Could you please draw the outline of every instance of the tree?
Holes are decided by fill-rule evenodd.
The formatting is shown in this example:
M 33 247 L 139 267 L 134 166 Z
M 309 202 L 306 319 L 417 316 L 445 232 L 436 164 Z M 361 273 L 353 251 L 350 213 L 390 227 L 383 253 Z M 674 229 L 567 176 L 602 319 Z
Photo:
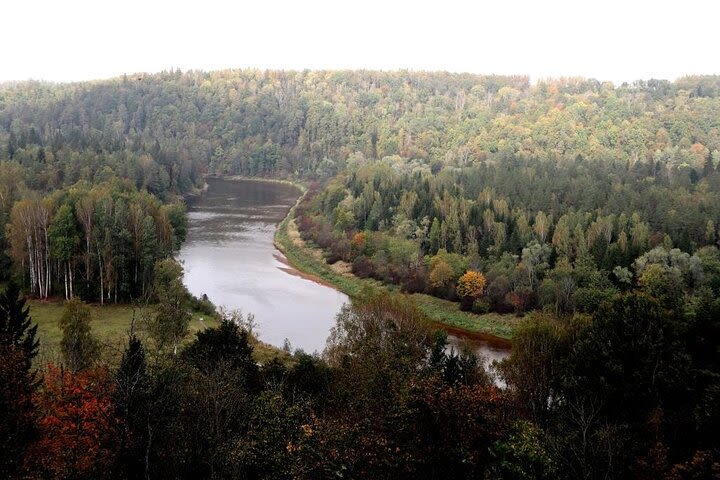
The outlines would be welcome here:
M 149 326 L 151 334 L 160 347 L 170 344 L 173 346 L 173 353 L 177 354 L 179 342 L 188 334 L 188 328 L 191 318 L 189 298 L 189 294 L 182 281 L 183 270 L 179 263 L 171 258 L 159 261 L 155 264 L 154 277 L 154 292 L 157 300 L 156 313 Z
M 99 342 L 92 333 L 90 323 L 91 313 L 89 307 L 83 302 L 77 299 L 72 299 L 66 302 L 64 311 L 59 323 L 63 335 L 61 341 L 61 349 L 66 366 L 73 372 L 79 372 L 88 368 L 95 362 L 99 353 Z
M 32 400 L 36 387 L 36 382 L 34 372 L 29 372 L 26 368 L 26 359 L 20 348 L 0 344 L 0 383 L 2 387 L 0 391 L 0 442 L 3 446 L 0 450 L 0 477 L 5 478 L 21 478 L 19 471 L 28 447 L 36 435 L 36 415 Z
M 17 283 L 10 281 L 4 292 L 0 294 L 0 345 L 9 347 L 13 347 L 21 349 L 26 366 L 26 370 L 30 368 L 32 360 L 38 354 L 39 342 L 36 337 L 37 333 L 37 325 L 33 325 L 25 297 L 21 293 Z
M 463 308 L 469 309 L 475 300 L 481 297 L 483 293 L 487 282 L 485 277 L 481 272 L 473 271 L 468 271 L 459 278 L 457 286 L 457 292 L 462 301 Z
M 400 379 L 417 371 L 429 355 L 433 345 L 427 318 L 409 299 L 400 295 L 376 292 L 355 301 L 350 308 L 345 307 L 340 314 L 328 340 L 325 356 L 332 367 L 343 365 L 348 389 L 343 395 L 357 393 L 357 398 L 351 400 L 353 404 L 366 404 L 367 408 L 380 409 L 392 401 L 392 392 L 403 383 Z M 388 391 L 381 393 L 381 385 L 387 386 Z
M 665 267 L 659 264 L 654 263 L 647 266 L 642 272 L 638 281 L 639 286 L 646 292 L 660 301 L 669 308 L 679 308 L 683 296 L 684 286 L 681 275 L 677 269 Z
M 453 271 L 449 264 L 443 260 L 440 260 L 436 262 L 429 275 L 430 285 L 434 288 L 440 289 L 445 288 L 454 277 Z
M 116 416 L 121 423 L 121 434 L 118 459 L 118 470 L 124 478 L 144 478 L 146 474 L 145 453 L 150 441 L 148 437 L 150 380 L 146 364 L 145 351 L 140 340 L 134 334 L 130 334 L 128 345 L 123 354 L 120 365 L 116 374 L 112 398 Z
M 685 327 L 680 324 L 683 320 L 665 309 L 658 301 L 642 293 L 630 293 L 617 296 L 602 304 L 589 323 L 578 332 L 572 349 L 566 361 L 568 371 L 559 377 L 564 379 L 562 390 L 555 395 L 564 400 L 557 404 L 560 410 L 567 446 L 577 460 L 575 475 L 582 475 L 592 471 L 599 475 L 613 470 L 620 476 L 628 476 L 633 463 L 663 441 L 661 432 L 672 431 L 685 423 L 675 417 L 685 408 L 683 400 L 687 397 L 686 380 L 690 374 L 689 359 L 679 336 Z M 665 422 L 679 422 L 673 425 L 662 427 Z
M 91 243 L 93 232 L 95 203 L 93 198 L 89 196 L 83 196 L 76 204 L 76 214 L 82 226 L 85 239 L 85 251 L 83 257 L 83 262 L 85 265 L 85 278 L 86 290 L 90 289 L 92 262 L 92 256 Z
M 48 230 L 50 241 L 50 254 L 63 265 L 63 271 L 65 291 L 65 298 L 69 299 L 73 297 L 73 277 L 74 267 L 71 262 L 75 254 L 75 250 L 79 242 L 78 233 L 74 215 L 70 205 L 62 205 L 55 214 Z
M 174 248 L 177 249 L 185 240 L 187 233 L 188 223 L 185 205 L 181 203 L 177 203 L 169 205 L 163 206 L 163 208 L 171 225 L 174 236 Z
M 38 424 L 40 432 L 39 439 L 30 446 L 26 459 L 30 471 L 39 477 L 65 479 L 105 477 L 109 475 L 116 449 L 115 437 L 116 425 L 111 398 L 112 386 L 107 370 L 97 368 L 74 373 L 49 365 L 42 388 L 36 398 L 39 417 Z
M 509 435 L 493 445 L 493 453 L 501 459 L 494 467 L 499 478 L 507 478 L 529 480 L 554 479 L 560 478 L 557 463 L 549 448 L 545 432 L 534 423 L 523 420 L 519 420 L 513 425 Z
M 430 249 L 430 253 L 436 253 L 441 247 L 441 232 L 440 221 L 435 217 L 434 217 L 429 230 L 428 238 Z
M 366 236 L 365 232 L 358 232 L 353 235 L 351 242 L 351 247 L 353 255 L 357 257 L 363 254 L 365 250 L 367 243 Z
M 549 221 L 547 216 L 543 211 L 539 211 L 536 216 L 533 228 L 538 237 L 539 242 L 542 244 L 544 243 L 546 238 L 547 238 Z
M 538 277 L 543 275 L 544 271 L 549 267 L 548 261 L 551 254 L 551 248 L 546 244 L 540 244 L 535 241 L 533 241 L 522 249 L 522 263 L 526 269 L 527 275 L 527 285 L 534 289 L 537 282 Z
M 225 454 L 231 441 L 227 433 L 240 431 L 248 411 L 252 406 L 253 399 L 260 389 L 260 378 L 258 366 L 252 355 L 248 332 L 226 317 L 218 327 L 206 329 L 198 333 L 196 338 L 182 353 L 182 358 L 195 368 L 192 378 L 195 388 L 192 395 L 192 401 L 196 414 L 203 422 L 195 435 L 202 439 L 201 446 L 196 447 L 198 456 L 204 458 L 208 466 L 211 476 L 218 476 L 228 463 Z
M 234 441 L 226 461 L 231 466 L 232 478 L 293 478 L 292 472 L 298 453 L 296 448 L 312 429 L 312 417 L 307 403 L 301 400 L 290 401 L 279 392 L 271 390 L 267 390 L 256 398 L 250 407 L 247 432 Z
M 229 319 L 224 318 L 218 327 L 210 328 L 198 332 L 196 338 L 183 352 L 183 357 L 202 372 L 210 372 L 224 366 L 234 371 L 233 373 L 246 389 L 253 391 L 259 387 L 259 372 L 257 364 L 252 355 L 253 349 L 249 342 L 250 338 L 248 331 Z
M 32 397 L 36 389 L 36 375 L 32 367 L 32 360 L 37 354 L 39 343 L 36 337 L 37 325 L 32 326 L 28 307 L 25 307 L 25 299 L 21 296 L 17 285 L 11 282 L 0 296 L 0 386 L 0 439 L 0 477 L 11 478 L 16 476 L 27 448 L 36 434 L 34 409 L 32 403 Z
M 17 266 L 26 265 L 29 273 L 31 292 L 43 298 L 48 298 L 51 288 L 51 274 L 48 239 L 48 228 L 50 216 L 50 212 L 45 203 L 37 200 L 23 200 L 16 203 L 12 208 L 8 229 L 11 248 L 11 255 Z

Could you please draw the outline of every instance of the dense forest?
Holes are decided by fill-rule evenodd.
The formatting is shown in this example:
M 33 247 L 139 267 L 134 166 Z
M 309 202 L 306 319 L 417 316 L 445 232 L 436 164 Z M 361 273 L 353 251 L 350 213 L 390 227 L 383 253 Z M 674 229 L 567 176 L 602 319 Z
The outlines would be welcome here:
M 12 280 L 0 297 L 0 375 L 2 379 L 2 475 L 35 478 L 714 478 L 720 475 L 720 249 L 720 76 L 686 77 L 673 82 L 652 80 L 620 85 L 576 78 L 530 82 L 527 77 L 415 72 L 245 70 L 214 72 L 167 72 L 72 84 L 25 82 L 0 85 L 0 261 L 0 281 Z M 346 262 L 356 276 L 377 278 L 391 290 L 425 293 L 460 302 L 463 310 L 521 315 L 526 319 L 514 334 L 512 355 L 498 366 L 505 387 L 496 385 L 475 354 L 447 350 L 445 337 L 428 326 L 429 320 L 401 293 L 368 293 L 343 311 L 321 357 L 297 352 L 260 364 L 252 356 L 258 344 L 246 319 L 211 312 L 221 323 L 189 338 L 187 324 L 193 300 L 182 286 L 182 269 L 172 259 L 187 230 L 183 196 L 199 193 L 208 174 L 282 177 L 312 185 L 295 212 L 301 237 L 323 249 L 328 263 Z M 128 337 L 122 358 L 112 361 L 99 352 L 83 301 L 152 303 L 152 311 Z M 37 336 L 21 291 L 31 298 L 65 298 L 61 365 L 36 365 Z
M 673 245 L 688 253 L 718 238 L 718 165 L 720 161 L 720 79 L 716 77 L 687 77 L 674 82 L 651 80 L 620 86 L 583 79 L 547 80 L 530 86 L 528 78 L 462 74 L 358 71 L 296 72 L 246 70 L 215 72 L 168 72 L 77 84 L 13 83 L 0 86 L 0 160 L 3 170 L 0 215 L 6 222 L 21 179 L 28 190 L 46 194 L 84 181 L 93 184 L 121 178 L 167 202 L 202 186 L 205 173 L 285 176 L 322 179 L 354 169 L 346 183 L 355 200 L 372 177 L 374 185 L 364 193 L 363 206 L 354 205 L 353 229 L 385 230 L 401 224 L 401 236 L 429 235 L 436 218 L 440 238 L 423 251 L 435 254 L 439 247 L 457 253 L 487 249 L 519 255 L 530 237 L 525 224 L 548 223 L 539 240 L 573 241 L 577 227 L 598 246 L 595 257 L 603 256 L 597 237 L 608 237 L 607 243 L 638 245 L 659 244 L 653 236 L 668 234 Z M 406 190 L 422 196 L 409 213 L 400 210 L 400 197 Z M 385 170 L 372 171 L 374 163 L 385 165 Z M 634 226 L 643 231 L 631 239 Z M 378 180 L 392 170 L 392 179 Z
M 683 185 L 655 178 L 644 168 L 633 169 L 622 166 L 574 161 L 569 164 L 532 162 L 509 159 L 499 164 L 444 170 L 436 174 L 398 159 L 386 159 L 375 162 L 353 158 L 346 171 L 321 192 L 315 191 L 305 199 L 297 219 L 303 236 L 328 250 L 328 260 L 350 262 L 355 275 L 373 277 L 411 292 L 425 292 L 449 299 L 465 300 L 464 306 L 480 313 L 490 311 L 522 313 L 537 308 L 550 309 L 556 313 L 593 312 L 603 300 L 637 285 L 651 290 L 660 276 L 673 283 L 677 293 L 695 294 L 705 289 L 720 295 L 717 273 L 720 269 L 716 222 L 720 217 L 720 172 L 713 169 L 705 175 L 698 174 L 696 183 Z M 456 291 L 462 275 L 469 271 L 481 271 L 487 284 L 483 295 L 465 299 Z

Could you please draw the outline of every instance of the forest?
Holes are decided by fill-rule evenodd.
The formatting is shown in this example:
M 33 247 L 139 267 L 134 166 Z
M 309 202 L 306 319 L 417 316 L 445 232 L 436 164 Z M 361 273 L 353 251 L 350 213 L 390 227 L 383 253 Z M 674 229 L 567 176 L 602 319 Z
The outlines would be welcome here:
M 720 76 L 641 81 L 621 85 L 580 78 L 547 79 L 531 84 L 528 77 L 421 72 L 232 70 L 213 72 L 175 70 L 81 83 L 14 82 L 0 85 L 0 289 L 0 374 L 3 383 L 0 476 L 18 478 L 717 478 L 720 474 L 720 229 Z M 384 287 L 357 297 L 342 312 L 321 356 L 290 352 L 259 362 L 252 321 L 191 297 L 182 284 L 182 268 L 172 259 L 187 233 L 186 199 L 203 193 L 205 175 L 236 175 L 287 179 L 310 186 L 294 214 L 302 239 L 321 249 L 328 264 L 345 263 L 356 277 L 376 279 Z M 497 366 L 504 383 L 496 384 L 475 354 L 447 349 L 447 339 L 413 303 L 412 292 L 458 302 L 461 309 L 480 315 L 492 312 L 523 318 L 513 335 L 511 356 Z M 116 356 L 102 351 L 88 323 L 88 303 L 142 305 L 146 308 Z M 64 298 L 60 362 L 38 364 L 38 335 L 25 299 Z M 188 332 L 189 310 L 201 307 L 219 323 L 193 335 Z
M 66 303 L 62 321 L 62 363 L 33 367 L 38 342 L 30 311 L 14 283 L 0 298 L 0 374 L 4 386 L 0 395 L 3 412 L 0 428 L 4 444 L 0 457 L 3 476 L 14 478 L 517 478 L 717 478 L 717 450 L 718 406 L 717 342 L 719 306 L 716 297 L 704 296 L 690 308 L 673 310 L 647 294 L 632 291 L 604 303 L 592 317 L 561 320 L 551 316 L 534 317 L 516 333 L 511 357 L 499 366 L 508 387 L 494 384 L 472 351 L 447 351 L 445 334 L 430 329 L 428 320 L 409 299 L 398 294 L 376 293 L 357 300 L 340 313 L 322 358 L 300 351 L 259 364 L 253 354 L 257 344 L 250 322 L 241 316 L 225 315 L 217 327 L 207 328 L 189 339 L 182 318 L 188 299 L 176 267 L 167 264 L 156 285 L 159 307 L 148 328 L 129 333 L 119 361 L 105 361 L 88 322 L 88 307 L 76 298 Z

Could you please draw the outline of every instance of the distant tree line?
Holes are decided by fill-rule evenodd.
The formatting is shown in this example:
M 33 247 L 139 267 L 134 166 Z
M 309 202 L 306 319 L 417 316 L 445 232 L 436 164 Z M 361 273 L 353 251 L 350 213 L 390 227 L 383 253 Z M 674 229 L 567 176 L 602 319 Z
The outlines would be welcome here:
M 567 78 L 530 84 L 527 77 L 416 72 L 231 70 L 218 72 L 165 72 L 154 75 L 127 76 L 100 82 L 69 84 L 23 82 L 0 85 L 0 160 L 13 160 L 25 168 L 32 189 L 49 189 L 83 180 L 104 180 L 113 175 L 125 177 L 154 194 L 189 191 L 202 184 L 202 173 L 239 173 L 249 175 L 277 175 L 328 176 L 342 170 L 348 157 L 358 151 L 371 160 L 396 155 L 435 166 L 463 166 L 493 159 L 582 161 L 667 167 L 662 175 L 679 176 L 692 183 L 705 168 L 716 168 L 720 158 L 719 76 L 686 77 L 674 82 L 650 80 L 617 87 L 594 80 Z

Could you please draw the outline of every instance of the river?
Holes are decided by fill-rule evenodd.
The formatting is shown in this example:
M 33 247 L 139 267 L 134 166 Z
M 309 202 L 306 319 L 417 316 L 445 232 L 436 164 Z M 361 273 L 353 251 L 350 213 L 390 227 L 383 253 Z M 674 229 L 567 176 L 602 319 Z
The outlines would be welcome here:
M 293 348 L 300 348 L 308 352 L 321 352 L 341 306 L 349 300 L 347 296 L 329 287 L 304 278 L 288 266 L 283 254 L 273 246 L 273 237 L 276 226 L 284 217 L 299 195 L 298 190 L 288 184 L 246 180 L 228 180 L 210 178 L 207 193 L 192 202 L 188 210 L 189 230 L 178 257 L 185 269 L 184 282 L 192 294 L 199 296 L 206 293 L 214 304 L 229 309 L 237 309 L 255 316 L 259 338 L 265 342 L 281 347 L 287 338 Z M 509 349 L 505 342 L 482 335 L 469 335 L 459 331 L 448 331 L 450 344 L 456 347 L 464 343 L 483 355 L 487 363 L 506 357 Z

